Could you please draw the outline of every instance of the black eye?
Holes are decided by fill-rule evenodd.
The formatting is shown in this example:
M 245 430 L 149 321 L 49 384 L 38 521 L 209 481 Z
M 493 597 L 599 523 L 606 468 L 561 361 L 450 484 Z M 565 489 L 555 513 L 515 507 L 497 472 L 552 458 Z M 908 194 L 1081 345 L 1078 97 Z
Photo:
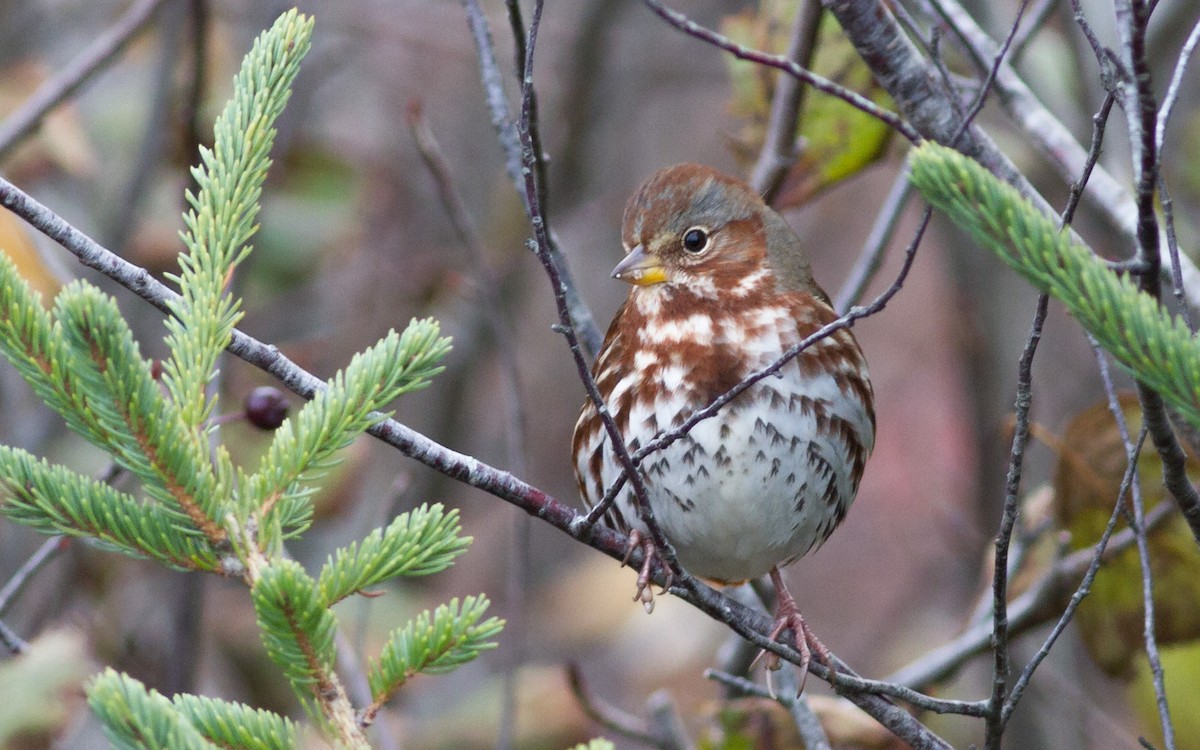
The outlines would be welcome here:
M 685 250 L 690 253 L 697 254 L 708 248 L 709 234 L 702 228 L 698 227 L 694 227 L 687 230 L 683 236 L 682 243 Z

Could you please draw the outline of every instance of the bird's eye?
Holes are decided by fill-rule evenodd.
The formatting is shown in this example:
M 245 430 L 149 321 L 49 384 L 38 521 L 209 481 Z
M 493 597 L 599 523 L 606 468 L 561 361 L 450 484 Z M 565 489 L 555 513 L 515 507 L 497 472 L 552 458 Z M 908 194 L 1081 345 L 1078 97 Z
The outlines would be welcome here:
M 709 235 L 706 230 L 700 227 L 692 227 L 685 232 L 682 238 L 682 244 L 685 251 L 694 254 L 698 254 L 704 251 L 708 247 L 709 241 Z

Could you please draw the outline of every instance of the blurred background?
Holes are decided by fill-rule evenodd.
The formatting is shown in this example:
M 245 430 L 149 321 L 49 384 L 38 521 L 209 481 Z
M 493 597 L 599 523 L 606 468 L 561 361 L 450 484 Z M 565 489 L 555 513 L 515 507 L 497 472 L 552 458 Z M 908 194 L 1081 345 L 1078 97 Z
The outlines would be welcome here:
M 325 378 L 384 333 L 416 316 L 435 316 L 455 342 L 446 370 L 427 390 L 398 401 L 396 418 L 444 445 L 520 475 L 559 499 L 577 504 L 568 440 L 584 395 L 556 322 L 550 285 L 524 243 L 530 233 L 485 105 L 474 44 L 457 1 L 300 3 L 316 20 L 315 39 L 281 123 L 253 253 L 235 281 L 247 314 L 240 327 Z M 903 289 L 883 311 L 854 327 L 869 362 L 877 398 L 878 438 L 856 504 L 824 548 L 785 571 L 802 612 L 823 642 L 865 676 L 882 678 L 963 631 L 981 593 L 1002 498 L 1018 360 L 1037 296 L 1021 279 L 936 217 Z M 690 735 L 721 746 L 720 687 L 702 677 L 729 636 L 723 626 L 666 595 L 650 617 L 633 601 L 634 573 L 491 496 L 441 476 L 366 437 L 324 479 L 314 526 L 290 551 L 312 571 L 329 553 L 422 501 L 458 507 L 474 545 L 450 571 L 338 605 L 345 636 L 364 653 L 373 653 L 390 627 L 451 597 L 485 592 L 509 623 L 497 649 L 450 676 L 416 678 L 381 717 L 377 731 L 394 747 L 484 747 L 559 748 L 601 733 L 568 689 L 564 667 L 577 663 L 592 696 L 641 716 L 652 693 L 666 689 Z M 608 275 L 620 256 L 619 221 L 626 197 L 652 170 L 693 160 L 746 176 L 747 126 L 761 113 L 737 95 L 727 56 L 670 28 L 634 0 L 558 0 L 545 8 L 536 69 L 542 131 L 549 162 L 549 217 L 582 295 L 603 329 L 627 290 Z M 253 38 L 290 4 L 167 0 L 123 54 L 0 161 L 0 172 L 106 247 L 159 275 L 174 269 L 188 169 L 231 90 L 230 81 Z M 294 714 L 297 703 L 263 652 L 245 590 L 235 582 L 176 573 L 73 543 L 31 581 L 2 617 L 24 639 L 57 638 L 67 686 L 110 664 L 168 694 L 188 690 Z M 1096 668 L 1072 627 L 1039 672 L 1007 738 L 1011 747 L 1131 747 L 1148 731 L 1127 683 Z M 118 18 L 128 4 L 103 0 L 0 0 L 0 118 L 7 116 Z M 807 244 L 819 282 L 836 297 L 857 259 L 907 151 L 897 138 L 845 180 L 793 199 L 783 213 Z M 1022 48 L 1017 70 L 1084 145 L 1103 94 L 1093 57 L 1063 3 L 1032 3 L 1041 28 Z M 1104 395 L 1094 356 L 1079 327 L 1054 303 L 1034 371 L 1033 419 L 1052 435 Z M 68 432 L 6 365 L 0 369 L 0 440 L 87 472 L 100 471 L 106 459 Z M 7 215 L 0 218 L 2 244 L 31 251 L 26 267 L 50 295 L 66 279 L 82 276 L 114 294 L 150 358 L 163 355 L 161 314 Z M 1168 136 L 1166 169 L 1182 248 L 1193 248 L 1200 203 L 1198 69 L 1185 82 Z M 443 209 L 405 118 L 417 102 L 486 245 L 483 258 L 462 242 Z M 77 688 L 40 703 L 44 720 L 12 740 L 12 747 L 103 747 L 103 739 Z M 996 106 L 988 105 L 980 122 L 1055 207 L 1062 208 L 1068 189 Z M 1150 30 L 1156 88 L 1161 94 L 1200 3 L 1177 0 L 1159 7 Z M 924 206 L 914 197 L 904 211 L 867 300 L 890 285 Z M 221 411 L 232 412 L 269 376 L 230 356 L 221 372 Z M 25 528 L 0 519 L 0 581 L 7 580 L 44 540 Z M 697 0 L 678 7 L 706 26 L 762 20 L 755 3 Z M 1075 227 L 1106 258 L 1129 257 L 1112 226 L 1085 201 Z M 939 694 L 976 700 L 988 690 L 990 660 L 971 661 Z M 1122 114 L 1114 111 L 1101 163 L 1126 185 L 1130 169 Z M 269 436 L 236 421 L 220 430 L 239 461 L 252 467 Z M 1035 440 L 1028 455 L 1023 495 L 1053 481 L 1057 450 Z M 968 4 L 980 26 L 1002 39 L 1019 4 L 1007 0 Z M 502 2 L 484 1 L 503 71 L 511 72 L 512 40 Z M 980 739 L 977 722 L 933 717 L 930 725 L 960 747 Z M 1110 5 L 1083 3 L 1104 43 L 1116 45 Z M 942 49 L 948 67 L 965 81 L 976 72 L 948 38 Z M 1016 653 L 1027 658 L 1046 628 L 1020 640 Z M 512 336 L 494 334 L 495 300 Z M 0 701 L 23 689 L 0 675 Z M 869 733 L 854 746 L 888 746 Z M 812 678 L 810 695 L 830 694 Z

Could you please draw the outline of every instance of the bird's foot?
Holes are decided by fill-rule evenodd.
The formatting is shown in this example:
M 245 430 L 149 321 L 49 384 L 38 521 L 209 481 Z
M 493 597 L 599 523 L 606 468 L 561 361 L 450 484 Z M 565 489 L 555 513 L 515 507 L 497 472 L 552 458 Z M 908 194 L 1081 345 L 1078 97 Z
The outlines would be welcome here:
M 793 635 L 793 644 L 800 656 L 799 667 L 799 692 L 803 692 L 811 660 L 814 657 L 832 672 L 836 672 L 830 653 L 820 640 L 815 636 L 798 610 L 794 598 L 787 589 L 777 568 L 771 570 L 771 577 L 777 592 L 777 607 L 774 625 L 768 636 L 771 641 L 778 640 L 781 635 L 790 629 Z M 766 656 L 765 667 L 769 670 L 775 671 L 781 667 L 778 655 L 763 650 L 756 659 Z
M 622 560 L 622 565 L 628 564 L 635 550 L 640 548 L 643 553 L 643 561 L 636 582 L 634 601 L 641 602 L 647 613 L 651 613 L 654 605 L 654 593 L 652 587 L 651 575 L 656 561 L 661 562 L 661 557 L 655 544 L 650 536 L 634 528 L 629 534 L 629 545 L 625 556 Z M 674 575 L 667 565 L 663 565 L 666 575 L 666 579 L 659 594 L 665 594 L 673 583 Z

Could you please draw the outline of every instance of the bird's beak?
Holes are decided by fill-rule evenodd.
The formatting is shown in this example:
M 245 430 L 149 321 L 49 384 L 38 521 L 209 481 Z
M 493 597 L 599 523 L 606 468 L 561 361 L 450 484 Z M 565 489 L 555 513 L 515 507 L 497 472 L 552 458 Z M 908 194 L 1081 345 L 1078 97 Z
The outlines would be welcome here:
M 645 252 L 644 245 L 638 244 L 628 254 L 613 270 L 612 277 L 638 286 L 646 286 L 665 282 L 667 278 L 666 271 L 659 261 Z

